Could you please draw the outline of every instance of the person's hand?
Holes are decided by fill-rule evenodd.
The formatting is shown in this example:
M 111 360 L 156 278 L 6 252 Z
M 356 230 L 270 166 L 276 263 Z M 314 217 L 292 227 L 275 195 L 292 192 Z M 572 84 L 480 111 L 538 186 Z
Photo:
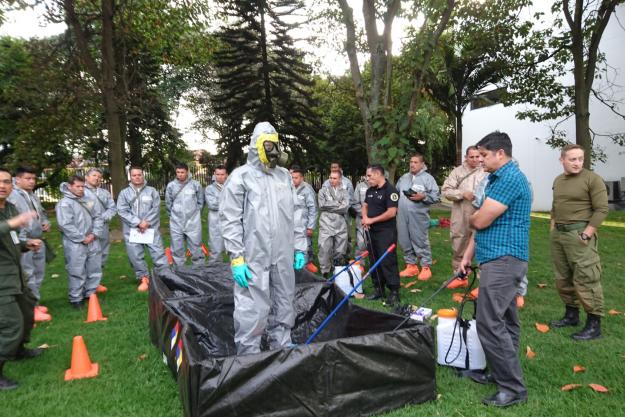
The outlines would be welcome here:
M 310 228 L 306 230 L 306 233 L 308 237 L 312 237 L 313 235 L 313 229 L 310 229 Z
M 459 266 L 456 272 L 456 275 L 460 276 L 464 276 L 468 275 L 471 271 L 471 262 L 470 258 L 469 260 L 463 258 L 461 261 Z
M 85 237 L 85 238 L 82 243 L 86 245 L 88 245 L 94 241 L 95 240 L 95 236 L 92 232 Z
M 293 265 L 295 270 L 300 270 L 304 267 L 305 263 L 305 257 L 303 252 L 299 251 L 295 251 L 294 258 L 294 265 Z
M 467 200 L 468 201 L 473 201 L 475 197 L 473 193 L 474 192 L 468 191 L 464 191 L 462 195 L 463 199 Z
M 145 221 L 147 220 L 142 220 L 140 224 L 137 226 L 141 233 L 144 233 L 150 226 L 149 222 Z
M 48 232 L 50 229 L 50 224 L 48 223 L 43 223 L 41 227 L 43 232 Z
M 30 211 L 18 215 L 12 218 L 7 221 L 8 224 L 11 229 L 16 229 L 27 226 L 32 219 L 36 218 L 37 214 L 35 211 Z
M 241 256 L 236 258 L 231 261 L 231 268 L 234 280 L 240 287 L 245 288 L 249 288 L 248 282 L 252 277 L 251 273 L 243 257 Z
M 43 244 L 42 240 L 38 239 L 30 239 L 26 241 L 26 248 L 32 251 L 37 251 L 41 248 Z
M 361 222 L 362 224 L 365 228 L 369 228 L 373 223 L 372 219 L 371 218 L 367 216 L 368 217 L 363 217 Z
M 421 201 L 425 199 L 426 197 L 425 193 L 418 192 L 413 194 L 408 198 L 412 201 Z

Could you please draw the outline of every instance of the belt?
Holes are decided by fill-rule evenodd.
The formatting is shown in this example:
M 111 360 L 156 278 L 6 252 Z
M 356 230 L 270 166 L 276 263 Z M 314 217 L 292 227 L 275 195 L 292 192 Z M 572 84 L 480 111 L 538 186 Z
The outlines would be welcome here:
M 555 227 L 558 231 L 565 232 L 584 229 L 588 224 L 588 222 L 576 222 L 578 223 L 565 224 L 561 223 L 557 223 L 556 222 Z

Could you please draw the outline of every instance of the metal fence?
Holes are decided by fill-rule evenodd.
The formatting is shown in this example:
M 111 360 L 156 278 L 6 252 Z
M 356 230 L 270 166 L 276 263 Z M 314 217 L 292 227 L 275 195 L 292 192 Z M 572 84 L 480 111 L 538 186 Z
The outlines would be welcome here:
M 167 176 L 152 173 L 148 170 L 144 170 L 145 177 L 148 184 L 154 187 L 163 198 L 167 184 L 175 178 L 174 173 Z M 189 171 L 193 178 L 199 182 L 204 188 L 212 182 L 213 168 L 196 165 L 189 165 Z M 62 197 L 58 186 L 47 186 L 35 189 L 35 193 L 43 203 L 57 203 Z M 327 172 L 316 172 L 310 171 L 305 174 L 305 180 L 318 192 L 322 185 L 329 175 Z M 79 175 L 83 176 L 93 167 L 84 167 L 80 168 L 66 168 L 60 179 L 66 179 L 73 175 Z M 39 179 L 40 182 L 46 182 L 52 172 L 44 170 Z M 111 184 L 109 178 L 103 181 L 102 187 L 111 192 Z M 353 178 L 346 176 L 351 180 L 353 185 Z

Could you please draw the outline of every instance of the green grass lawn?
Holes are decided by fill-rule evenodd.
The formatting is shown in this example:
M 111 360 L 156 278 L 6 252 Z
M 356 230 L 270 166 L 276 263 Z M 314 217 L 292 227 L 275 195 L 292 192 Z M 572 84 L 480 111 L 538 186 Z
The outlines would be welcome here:
M 114 242 L 103 281 L 110 291 L 99 298 L 103 312 L 109 321 L 85 324 L 86 311 L 77 312 L 68 305 L 66 276 L 59 235 L 55 230 L 49 238 L 60 255 L 48 267 L 42 290 L 42 302 L 49 307 L 54 319 L 49 323 L 40 324 L 32 333 L 32 346 L 48 344 L 50 349 L 40 358 L 5 365 L 5 374 L 21 383 L 17 390 L 1 393 L 0 416 L 15 417 L 98 416 L 182 416 L 176 383 L 162 362 L 160 354 L 149 342 L 146 294 L 136 292 L 136 282 L 121 242 Z M 625 393 L 625 315 L 606 315 L 603 324 L 604 339 L 598 341 L 574 342 L 568 337 L 572 330 L 553 330 L 545 334 L 536 332 L 535 322 L 546 323 L 562 315 L 563 307 L 554 289 L 548 246 L 548 220 L 532 219 L 531 258 L 528 275 L 530 283 L 525 308 L 520 312 L 522 323 L 522 363 L 529 392 L 529 404 L 504 410 L 496 410 L 482 406 L 479 399 L 493 392 L 494 386 L 483 386 L 456 377 L 450 368 L 437 368 L 438 401 L 406 407 L 384 415 L 389 417 L 412 416 L 609 416 L 624 415 Z M 606 308 L 625 311 L 625 293 L 622 282 L 625 229 L 603 227 L 600 233 L 600 240 Z M 448 229 L 433 228 L 430 235 L 435 263 L 433 280 L 411 287 L 422 291 L 416 294 L 402 289 L 402 301 L 417 305 L 435 291 L 451 273 Z M 64 372 L 70 365 L 72 337 L 83 334 L 93 361 L 100 364 L 101 371 L 97 378 L 67 382 L 63 381 Z M 445 290 L 431 303 L 434 309 L 453 306 L 451 291 Z M 602 384 L 611 390 L 606 394 L 596 393 L 586 387 L 588 383 Z M 585 385 L 572 392 L 561 392 L 560 387 L 571 382 Z M 528 344 L 536 353 L 535 359 L 529 361 L 524 354 Z M 586 366 L 586 372 L 573 374 L 575 364 Z M 375 308 L 383 308 L 379 303 L 361 302 Z M 448 216 L 447 212 L 437 211 L 432 217 Z M 623 216 L 610 215 L 610 220 L 621 220 Z M 546 289 L 537 288 L 538 282 L 547 284 Z

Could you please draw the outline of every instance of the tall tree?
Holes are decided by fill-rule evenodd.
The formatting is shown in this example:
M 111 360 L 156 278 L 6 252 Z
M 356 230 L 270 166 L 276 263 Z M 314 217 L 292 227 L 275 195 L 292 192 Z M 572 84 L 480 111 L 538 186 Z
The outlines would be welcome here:
M 269 121 L 276 127 L 287 150 L 292 153 L 296 162 L 301 161 L 308 150 L 314 147 L 313 139 L 320 136 L 318 119 L 313 111 L 311 68 L 303 61 L 303 53 L 296 48 L 290 32 L 299 26 L 293 17 L 303 6 L 300 0 L 222 1 L 223 12 L 228 24 L 222 26 L 217 36 L 221 42 L 221 48 L 215 53 L 214 86 L 211 92 L 210 105 L 215 115 L 207 121 L 215 124 L 211 127 L 219 130 L 218 147 L 226 154 L 227 166 L 232 169 L 239 161 L 242 155 L 242 148 L 248 144 L 251 133 L 256 123 L 262 121 Z
M 594 84 L 607 70 L 599 65 L 605 63 L 605 56 L 598 50 L 604 32 L 617 6 L 625 3 L 625 0 L 559 0 L 554 2 L 551 11 L 555 19 L 549 27 L 537 33 L 537 37 L 541 37 L 544 45 L 543 55 L 547 55 L 551 58 L 540 65 L 527 65 L 524 71 L 519 71 L 512 76 L 509 84 L 510 88 L 508 100 L 512 102 L 525 102 L 535 106 L 519 113 L 520 117 L 536 121 L 558 120 L 547 143 L 555 147 L 559 147 L 568 142 L 566 134 L 558 129 L 559 124 L 571 117 L 575 117 L 575 142 L 585 149 L 587 157 L 584 162 L 585 167 L 591 167 L 593 157 L 602 157 L 594 152 L 593 145 L 595 133 L 590 124 L 590 95 L 595 97 L 617 115 L 625 120 L 625 112 L 619 109 L 619 104 L 608 99 L 605 94 L 592 88 Z M 618 132 L 614 134 L 607 134 L 617 143 L 625 146 L 625 132 Z M 567 83 L 567 76 L 573 74 L 573 84 Z M 536 56 L 529 54 L 528 61 L 535 60 Z
M 498 84 L 519 64 L 519 58 L 524 51 L 534 46 L 527 38 L 524 42 L 518 42 L 518 37 L 529 33 L 533 24 L 532 20 L 520 19 L 519 16 L 533 0 L 486 0 L 479 2 L 468 0 L 458 1 L 458 6 L 455 10 L 450 27 L 442 36 L 440 46 L 436 52 L 426 76 L 424 87 L 428 93 L 449 116 L 454 126 L 454 145 L 456 153 L 456 164 L 460 164 L 462 160 L 463 137 L 462 132 L 462 116 L 467 106 L 478 92 L 492 85 Z
M 354 11 L 347 0 L 337 0 L 341 22 L 346 33 L 345 50 L 349 59 L 351 76 L 353 81 L 357 100 L 363 121 L 365 142 L 369 161 L 375 160 L 386 162 L 393 176 L 398 160 L 416 139 L 413 130 L 416 117 L 421 114 L 419 110 L 423 102 L 423 85 L 426 72 L 441 35 L 448 24 L 455 4 L 455 0 L 418 0 L 407 2 L 396 0 L 381 2 L 373 0 L 362 0 L 362 16 L 364 24 L 364 36 L 362 40 L 358 35 L 359 31 L 354 18 Z M 416 35 L 420 39 L 419 48 L 415 50 L 414 60 L 411 70 L 411 80 L 409 85 L 404 85 L 409 91 L 408 100 L 395 101 L 392 96 L 393 86 L 392 33 L 393 22 L 400 13 L 414 21 L 422 21 Z M 359 44 L 364 45 L 371 73 L 370 84 L 364 82 L 362 72 L 363 68 L 359 61 Z

